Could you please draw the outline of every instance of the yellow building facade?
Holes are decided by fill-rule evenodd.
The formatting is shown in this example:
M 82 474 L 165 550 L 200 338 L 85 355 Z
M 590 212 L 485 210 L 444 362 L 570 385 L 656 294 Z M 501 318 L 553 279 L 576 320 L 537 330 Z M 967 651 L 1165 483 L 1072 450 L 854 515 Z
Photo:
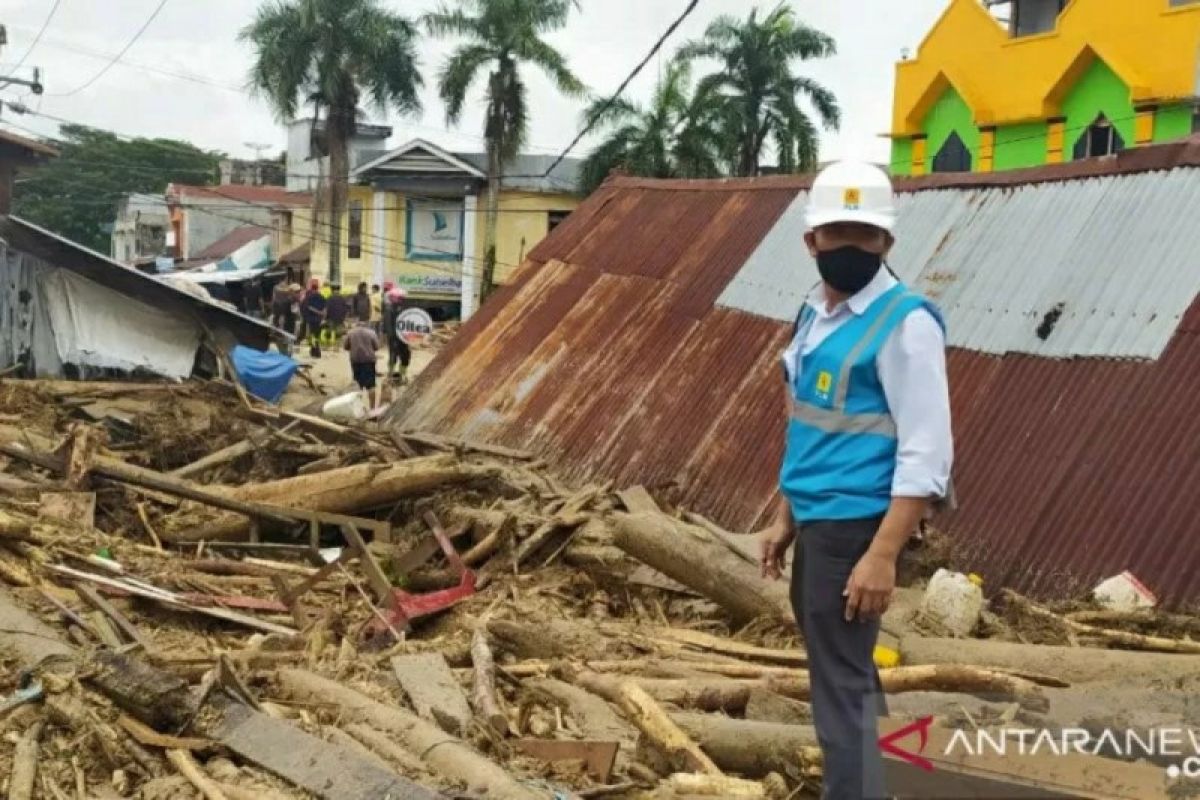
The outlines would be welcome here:
M 424 140 L 415 140 L 355 169 L 342 222 L 341 284 L 348 289 L 360 283 L 379 284 L 390 280 L 407 291 L 411 300 L 449 316 L 459 311 L 466 318 L 477 306 L 485 255 L 486 177 L 483 154 L 452 154 Z M 575 161 L 566 161 L 549 176 L 542 176 L 554 159 L 522 156 L 507 168 L 497 216 L 497 284 L 509 282 L 531 249 L 580 204 L 582 198 L 575 190 Z M 314 232 L 310 274 L 323 280 L 328 279 L 331 225 L 320 218 L 309 224 Z M 472 287 L 469 297 L 463 293 L 464 283 Z
M 920 45 L 914 58 L 898 63 L 892 129 L 892 172 L 903 175 L 921 175 L 933 172 L 988 171 L 1032 166 L 1112 154 L 1131 147 L 1185 137 L 1200 129 L 1197 107 L 1200 58 L 1200 0 L 1014 0 L 986 5 L 980 0 L 950 0 L 948 7 Z

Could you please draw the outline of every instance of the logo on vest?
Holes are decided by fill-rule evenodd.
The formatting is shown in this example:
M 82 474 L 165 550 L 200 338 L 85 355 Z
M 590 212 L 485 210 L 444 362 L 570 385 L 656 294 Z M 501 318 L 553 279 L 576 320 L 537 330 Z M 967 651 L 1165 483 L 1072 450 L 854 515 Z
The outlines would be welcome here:
M 821 398 L 826 400 L 829 398 L 833 383 L 833 374 L 828 371 L 820 371 L 816 378 L 816 392 Z

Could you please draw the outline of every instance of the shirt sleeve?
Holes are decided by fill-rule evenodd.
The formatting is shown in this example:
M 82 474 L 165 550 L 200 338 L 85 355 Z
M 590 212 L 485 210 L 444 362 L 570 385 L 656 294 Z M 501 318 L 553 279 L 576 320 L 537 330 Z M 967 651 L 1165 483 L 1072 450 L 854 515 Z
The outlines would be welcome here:
M 943 498 L 948 494 L 953 454 L 953 445 L 945 350 L 945 338 L 941 327 L 928 311 L 921 309 L 908 315 L 884 343 L 877 358 L 879 376 L 897 429 L 898 447 L 892 494 L 897 497 Z

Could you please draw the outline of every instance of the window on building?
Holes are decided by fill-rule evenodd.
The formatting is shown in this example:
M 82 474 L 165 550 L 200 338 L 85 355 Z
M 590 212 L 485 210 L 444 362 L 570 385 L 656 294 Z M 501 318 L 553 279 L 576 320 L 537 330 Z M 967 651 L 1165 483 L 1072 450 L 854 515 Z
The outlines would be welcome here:
M 363 201 L 351 201 L 349 205 L 348 220 L 348 259 L 361 259 L 362 251 L 363 217 Z
M 552 231 L 570 216 L 571 211 L 550 211 L 548 214 L 548 230 Z
M 938 173 L 970 172 L 972 168 L 972 155 L 961 138 L 956 132 L 952 132 L 934 158 L 932 172 Z
M 1177 6 L 1182 6 L 1200 3 L 1200 0 L 1170 0 L 1170 5 L 1174 7 Z
M 1193 108 L 1192 124 L 1191 129 L 1192 133 L 1200 133 L 1200 105 Z
M 1067 0 L 1013 0 L 1010 11 L 1010 21 L 1012 36 L 1025 36 L 1054 31 L 1058 16 L 1065 7 Z
M 1121 135 L 1105 116 L 1101 114 L 1092 125 L 1087 128 L 1075 143 L 1073 156 L 1075 160 L 1112 155 L 1125 150 L 1125 144 Z
M 294 216 L 292 211 L 283 211 L 280 215 L 280 228 L 285 240 L 290 241 L 293 233 L 294 223 Z

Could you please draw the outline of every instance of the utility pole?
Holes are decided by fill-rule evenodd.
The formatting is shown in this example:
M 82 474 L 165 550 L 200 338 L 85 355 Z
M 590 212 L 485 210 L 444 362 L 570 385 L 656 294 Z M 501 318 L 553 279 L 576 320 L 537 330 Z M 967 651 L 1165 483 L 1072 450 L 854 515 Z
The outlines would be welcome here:
M 0 89 L 14 84 L 28 87 L 34 95 L 39 95 L 43 94 L 44 88 L 40 80 L 40 69 L 34 66 L 32 80 L 21 78 L 15 75 L 0 75 Z M 0 49 L 8 44 L 6 26 L 0 24 Z
M 254 151 L 256 156 L 254 164 L 254 181 L 255 185 L 261 185 L 265 183 L 262 168 L 262 153 L 272 148 L 272 145 L 252 142 L 243 142 L 244 146 Z

